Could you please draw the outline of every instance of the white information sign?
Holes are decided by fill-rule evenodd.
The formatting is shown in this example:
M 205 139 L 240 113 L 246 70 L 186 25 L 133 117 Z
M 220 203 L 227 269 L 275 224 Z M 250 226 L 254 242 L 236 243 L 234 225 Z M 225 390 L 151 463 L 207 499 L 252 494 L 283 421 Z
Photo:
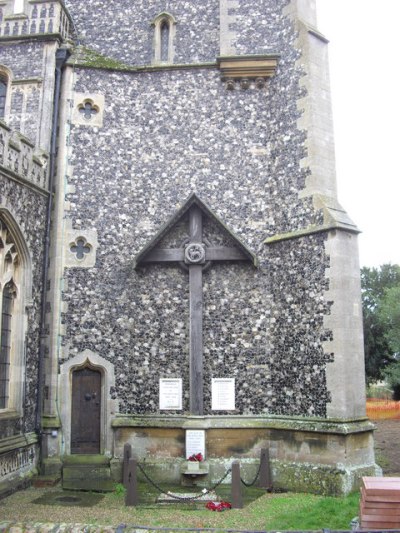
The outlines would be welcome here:
M 182 378 L 160 378 L 159 383 L 159 402 L 160 410 L 182 410 Z
M 212 410 L 235 410 L 235 378 L 212 378 Z
M 186 430 L 186 458 L 189 458 L 191 455 L 201 453 L 204 459 L 205 457 L 205 430 Z

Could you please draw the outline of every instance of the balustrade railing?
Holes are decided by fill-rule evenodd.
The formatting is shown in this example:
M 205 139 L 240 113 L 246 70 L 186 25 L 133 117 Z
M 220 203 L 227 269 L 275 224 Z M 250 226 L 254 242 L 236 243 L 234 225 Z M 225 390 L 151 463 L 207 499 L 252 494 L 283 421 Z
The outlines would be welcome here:
M 0 120 L 0 171 L 3 169 L 11 171 L 14 177 L 23 179 L 43 189 L 48 189 L 48 166 L 49 157 L 47 153 L 36 149 L 34 145 L 25 137 L 11 130 L 4 122 Z
M 45 34 L 60 34 L 63 39 L 68 39 L 70 32 L 70 20 L 61 2 L 57 0 L 45 2 L 41 0 L 26 2 L 24 13 L 13 13 L 13 1 L 10 0 L 6 5 L 0 5 L 0 38 L 5 37 L 9 38 L 21 36 L 30 36 Z

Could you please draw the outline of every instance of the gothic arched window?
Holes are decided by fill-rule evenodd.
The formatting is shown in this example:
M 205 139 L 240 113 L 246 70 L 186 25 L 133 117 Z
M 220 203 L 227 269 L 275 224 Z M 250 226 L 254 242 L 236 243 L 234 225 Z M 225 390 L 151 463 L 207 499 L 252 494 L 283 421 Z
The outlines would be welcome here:
M 173 63 L 174 55 L 174 43 L 176 20 L 172 15 L 164 12 L 158 15 L 153 22 L 154 30 L 154 63 L 158 64 L 163 63 Z
M 29 254 L 21 234 L 17 240 L 18 229 L 15 225 L 15 235 L 10 231 L 9 220 L 12 227 L 15 224 L 10 215 L 1 214 L 0 221 L 0 363 L 0 410 L 16 411 L 21 413 L 24 376 L 25 375 L 24 362 L 27 296 L 31 289 L 27 271 L 30 266 Z
M 0 286 L 1 296 L 0 300 L 1 308 L 0 351 L 0 409 L 8 408 L 10 373 L 10 364 L 12 333 L 12 315 L 14 299 L 16 294 L 16 289 L 15 280 L 17 276 L 18 265 L 19 261 L 16 247 L 7 228 L 3 222 L 0 232 Z

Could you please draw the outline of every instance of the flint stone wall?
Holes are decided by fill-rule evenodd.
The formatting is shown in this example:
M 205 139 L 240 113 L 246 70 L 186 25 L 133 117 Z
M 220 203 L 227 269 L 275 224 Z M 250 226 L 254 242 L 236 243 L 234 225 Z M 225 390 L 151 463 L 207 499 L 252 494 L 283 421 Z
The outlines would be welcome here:
M 185 0 L 156 0 L 150 3 L 144 0 L 133 2 L 117 0 L 97 0 L 83 3 L 77 0 L 66 0 L 66 4 L 74 20 L 77 33 L 81 44 L 88 46 L 105 55 L 132 65 L 149 65 L 153 59 L 154 30 L 152 23 L 159 13 L 167 12 L 177 19 L 174 63 L 179 64 L 215 61 L 220 52 L 220 0 L 211 0 L 200 2 L 189 2 Z M 227 7 L 226 11 L 229 17 L 229 29 L 232 35 L 232 45 L 237 54 L 259 54 L 275 52 L 282 46 L 281 36 L 287 34 L 290 38 L 291 28 L 289 22 L 282 17 L 281 11 L 288 1 L 277 2 L 268 0 L 254 2 L 250 0 L 237 2 L 233 0 L 226 0 Z
M 37 42 L 26 42 L 22 43 L 13 43 L 1 47 L 1 64 L 9 67 L 12 71 L 13 75 L 13 79 L 22 79 L 43 77 L 44 73 L 43 56 L 43 43 Z
M 265 90 L 227 91 L 214 68 L 136 74 L 76 69 L 74 92 L 105 95 L 103 128 L 72 124 L 69 140 L 71 171 L 67 181 L 74 192 L 66 195 L 73 229 L 97 229 L 99 245 L 95 269 L 67 269 L 64 299 L 69 308 L 65 317 L 64 358 L 68 359 L 88 348 L 115 364 L 116 387 L 110 393 L 119 400 L 121 413 L 158 413 L 159 377 L 182 377 L 184 385 L 184 411 L 188 411 L 188 275 L 175 266 L 155 265 L 134 271 L 133 258 L 194 191 L 260 258 L 258 270 L 248 264 L 213 265 L 204 275 L 205 412 L 212 415 L 210 401 L 211 377 L 236 377 L 236 413 L 326 416 L 326 405 L 330 400 L 324 372 L 333 355 L 324 353 L 321 343 L 332 335 L 322 325 L 330 306 L 323 298 L 328 285 L 324 270 L 330 265 L 325 253 L 323 234 L 274 244 L 267 248 L 262 242 L 266 237 L 303 228 L 321 221 L 321 213 L 315 212 L 310 199 L 299 199 L 299 193 L 304 187 L 307 170 L 300 167 L 306 134 L 297 129 L 297 100 L 304 94 L 299 84 L 302 73 L 294 66 L 300 52 L 293 47 L 295 33 L 282 14 L 282 5 L 267 1 L 269 17 L 265 17 L 274 35 L 274 51 L 281 54 L 280 68 Z M 266 51 L 266 44 L 244 48 L 250 29 L 246 24 L 238 38 L 241 53 Z M 206 225 L 204 233 L 211 243 L 225 242 L 223 232 Z M 165 247 L 180 244 L 186 233 L 181 226 L 164 241 Z M 115 43 L 106 40 L 102 51 L 114 55 L 114 46 L 123 53 L 124 48 L 113 32 Z M 217 41 L 205 54 L 205 35 L 196 48 L 210 59 L 216 57 Z M 238 15 L 259 17 L 258 9 L 246 4 Z M 150 62 L 149 39 L 145 54 L 132 47 L 140 61 Z M 149 20 L 140 2 L 135 4 L 138 21 Z M 92 31 L 83 6 L 78 23 Z M 101 10 L 91 5 L 94 25 Z M 170 9 L 168 4 L 162 3 L 153 12 Z M 78 15 L 78 5 L 70 3 L 71 11 Z M 196 8 L 185 3 L 185 14 Z M 89 44 L 99 47 L 99 41 L 93 38 Z M 180 18 L 177 7 L 172 14 Z M 138 48 L 142 46 L 139 31 Z

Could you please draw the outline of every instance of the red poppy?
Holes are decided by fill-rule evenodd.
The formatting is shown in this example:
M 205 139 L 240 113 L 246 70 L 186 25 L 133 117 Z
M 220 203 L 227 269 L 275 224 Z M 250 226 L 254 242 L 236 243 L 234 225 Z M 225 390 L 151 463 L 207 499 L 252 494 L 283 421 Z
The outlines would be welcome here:
M 201 453 L 196 453 L 198 454 L 192 454 L 189 458 L 188 456 L 188 461 L 196 462 L 200 462 L 203 461 L 203 457 Z
M 231 509 L 231 504 L 228 502 L 223 502 L 225 501 L 219 502 L 211 502 L 211 501 L 206 504 L 206 508 L 210 510 L 220 512 L 229 509 Z

